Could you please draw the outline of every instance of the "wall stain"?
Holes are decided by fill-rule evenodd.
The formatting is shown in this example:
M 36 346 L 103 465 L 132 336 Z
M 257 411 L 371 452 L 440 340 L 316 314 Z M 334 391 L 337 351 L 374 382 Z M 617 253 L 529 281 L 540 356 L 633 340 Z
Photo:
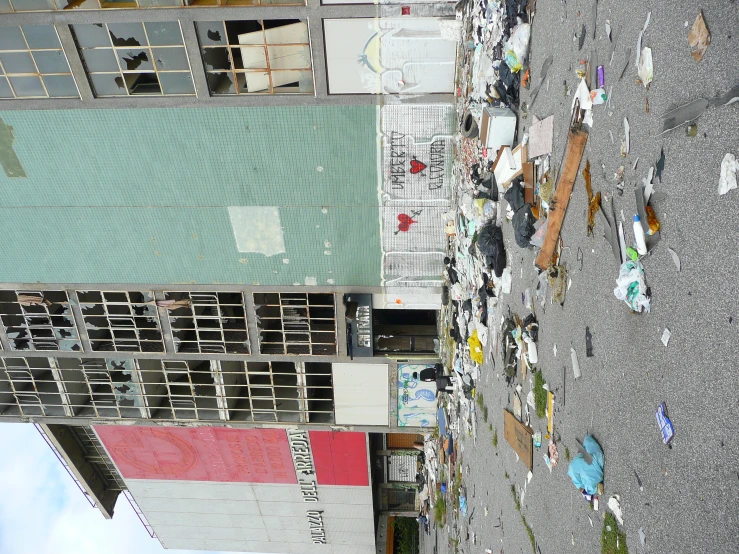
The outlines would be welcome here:
M 12 126 L 8 125 L 0 118 L 0 164 L 8 177 L 15 178 L 23 178 L 27 177 L 24 169 L 18 157 L 13 148 L 13 144 L 15 140 L 14 134 Z

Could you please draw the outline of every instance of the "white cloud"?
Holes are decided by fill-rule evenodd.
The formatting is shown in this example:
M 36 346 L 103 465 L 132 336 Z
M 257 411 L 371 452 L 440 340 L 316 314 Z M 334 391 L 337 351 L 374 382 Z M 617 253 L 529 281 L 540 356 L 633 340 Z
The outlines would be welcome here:
M 92 507 L 32 424 L 0 423 L 0 444 L 2 448 L 0 459 L 0 494 L 3 500 L 0 504 L 0 553 L 5 554 L 164 554 L 198 554 L 194 551 L 164 550 L 157 539 L 151 538 L 129 504 L 123 496 L 119 496 L 113 520 L 106 520 L 98 510 Z

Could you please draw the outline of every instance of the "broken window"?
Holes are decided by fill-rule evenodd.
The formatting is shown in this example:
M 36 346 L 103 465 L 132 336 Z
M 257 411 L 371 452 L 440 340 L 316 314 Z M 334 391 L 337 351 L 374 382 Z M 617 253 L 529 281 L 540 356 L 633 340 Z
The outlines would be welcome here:
M 47 11 L 80 9 L 84 10 L 138 8 L 145 8 L 203 6 L 240 6 L 265 5 L 305 5 L 305 0 L 0 0 L 0 12 Z
M 26 291 L 0 290 L 0 315 L 12 350 L 50 350 L 81 351 L 82 349 L 73 314 L 66 291 Z
M 337 349 L 334 294 L 302 293 L 255 293 L 254 298 L 259 332 L 260 354 L 269 354 L 336 355 Z
M 248 94 L 278 94 L 287 93 L 312 94 L 314 89 L 309 38 L 307 22 L 299 20 L 250 20 L 246 21 L 223 21 L 197 22 L 196 26 L 211 95 Z
M 49 358 L 37 357 L 28 358 L 6 358 L 0 359 L 0 415 L 37 416 L 63 417 L 72 415 L 61 381 L 56 377 L 57 369 Z
M 134 22 L 136 23 L 86 24 L 70 25 L 96 97 L 138 95 L 195 95 L 188 58 L 184 46 L 179 22 Z
M 166 301 L 172 302 L 168 309 L 168 316 L 171 327 L 176 351 L 183 353 L 230 353 L 249 354 L 249 345 L 243 297 L 241 292 L 165 292 Z
M 131 418 L 141 418 L 145 419 L 149 417 L 137 362 L 133 359 L 65 358 L 57 358 L 55 362 L 67 401 L 74 416 L 112 419 Z
M 0 33 L 0 98 L 46 98 L 79 97 L 79 93 L 57 33 L 53 25 L 25 25 L 4 27 Z
M 149 291 L 77 291 L 78 297 L 84 321 L 93 351 L 163 352 L 164 348 L 158 313 L 153 293 Z

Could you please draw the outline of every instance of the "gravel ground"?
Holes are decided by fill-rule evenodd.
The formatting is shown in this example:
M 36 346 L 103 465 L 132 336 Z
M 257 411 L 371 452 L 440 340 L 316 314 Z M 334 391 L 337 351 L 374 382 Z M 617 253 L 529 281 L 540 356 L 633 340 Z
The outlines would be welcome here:
M 597 106 L 584 158 L 590 160 L 594 191 L 614 192 L 613 173 L 620 164 L 626 167 L 625 195 L 615 198 L 616 215 L 626 215 L 627 243 L 633 239 L 630 220 L 636 212 L 633 189 L 664 150 L 666 161 L 662 179 L 654 188 L 668 197 L 656 209 L 663 228 L 661 243 L 644 261 L 647 282 L 652 292 L 652 314 L 635 315 L 613 295 L 618 266 L 597 222 L 594 239 L 586 237 L 586 196 L 581 175 L 575 185 L 561 234 L 566 248 L 562 257 L 573 283 L 563 306 L 535 306 L 540 323 L 539 366 L 555 394 L 555 435 L 559 435 L 560 464 L 550 473 L 543 460 L 544 449 L 535 451 L 533 478 L 527 486 L 520 513 L 515 508 L 510 485 L 523 489 L 527 472 L 503 437 L 503 407 L 510 406 L 511 391 L 489 361 L 478 384 L 490 413 L 489 422 L 499 435 L 497 449 L 479 411 L 477 443 L 463 436 L 461 457 L 468 494 L 468 520 L 457 525 L 476 534 L 476 545 L 462 532 L 458 552 L 529 553 L 532 548 L 520 515 L 524 515 L 542 553 L 600 553 L 602 518 L 608 496 L 620 493 L 630 553 L 739 553 L 739 439 L 735 424 L 739 398 L 739 286 L 738 282 L 739 189 L 720 197 L 717 193 L 721 159 L 729 151 L 739 156 L 739 103 L 709 110 L 697 121 L 698 137 L 687 137 L 683 127 L 661 136 L 661 114 L 672 107 L 700 97 L 712 98 L 739 82 L 739 7 L 735 0 L 711 0 L 704 3 L 600 0 L 596 39 L 592 39 L 592 1 L 538 0 L 531 44 L 532 75 L 537 76 L 544 59 L 552 52 L 555 60 L 531 112 L 541 118 L 555 114 L 553 165 L 558 165 L 563 151 L 579 60 L 596 50 L 598 63 L 605 66 L 606 91 L 613 86 L 611 107 Z M 601 497 L 600 513 L 592 511 L 566 475 L 565 447 L 576 454 L 575 440 L 591 432 L 605 451 L 605 495 Z M 503 226 L 513 278 L 512 294 L 503 297 L 492 321 L 496 327 L 508 305 L 523 318 L 522 291 L 535 288 L 534 252 L 516 247 L 510 223 Z M 634 63 L 637 36 L 649 11 L 653 14 L 642 44 L 652 49 L 655 76 L 648 92 L 637 82 Z M 686 35 L 701 7 L 713 39 L 701 63 L 692 61 Z M 422 553 L 455 552 L 447 536 L 456 519 L 450 518 L 448 526 L 421 535 Z M 664 400 L 677 433 L 670 449 L 662 444 L 654 412 Z M 625 115 L 631 126 L 631 152 L 625 161 L 618 154 Z M 620 28 L 612 67 L 608 63 L 609 45 L 604 20 Z M 582 378 L 573 380 L 569 352 L 570 342 L 578 352 Z M 595 357 L 585 358 L 585 326 L 592 331 Z M 584 22 L 588 34 L 581 52 L 572 37 Z M 624 78 L 617 81 L 628 47 L 633 54 Z M 679 253 L 683 269 L 678 274 L 666 246 Z M 546 432 L 546 422 L 532 414 L 534 430 Z M 659 340 L 666 326 L 673 334 L 667 348 Z M 578 247 L 584 252 L 583 268 L 575 259 Z M 520 122 L 519 135 L 530 126 L 530 118 Z M 566 395 L 562 392 L 563 368 L 567 368 Z M 640 527 L 647 538 L 643 547 L 638 539 Z M 639 490 L 634 471 L 643 481 L 644 491 Z M 640 160 L 636 172 L 630 169 L 638 156 Z M 528 103 L 528 91 L 522 91 L 522 100 Z M 571 94 L 565 98 L 564 80 Z

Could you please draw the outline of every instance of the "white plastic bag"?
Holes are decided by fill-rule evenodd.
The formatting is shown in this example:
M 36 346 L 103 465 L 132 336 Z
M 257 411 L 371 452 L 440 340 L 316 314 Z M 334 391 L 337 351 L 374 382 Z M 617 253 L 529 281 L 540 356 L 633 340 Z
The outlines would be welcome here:
M 526 60 L 530 36 L 530 25 L 527 23 L 519 23 L 513 30 L 509 39 L 505 45 L 505 61 L 513 73 L 519 72 L 522 68 Z
M 724 195 L 730 190 L 737 188 L 737 182 L 736 173 L 739 168 L 737 161 L 734 155 L 728 152 L 722 160 L 719 185 L 719 195 Z
M 614 290 L 614 295 L 620 300 L 624 301 L 634 312 L 641 312 L 643 308 L 646 312 L 650 312 L 650 300 L 646 295 L 646 285 L 644 277 L 644 270 L 642 264 L 637 261 L 628 260 L 621 265 L 617 282 L 617 286 Z

